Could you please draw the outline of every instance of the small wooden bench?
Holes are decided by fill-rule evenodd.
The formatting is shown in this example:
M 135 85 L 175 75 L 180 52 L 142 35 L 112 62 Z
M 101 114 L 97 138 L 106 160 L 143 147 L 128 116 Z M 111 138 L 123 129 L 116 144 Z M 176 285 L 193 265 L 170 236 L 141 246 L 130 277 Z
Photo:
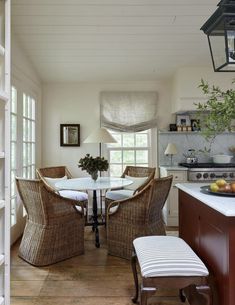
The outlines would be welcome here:
M 186 298 L 186 294 L 189 304 L 212 305 L 212 298 L 210 288 L 208 285 L 208 277 L 209 273 L 207 268 L 201 260 L 187 244 L 181 238 L 169 236 L 148 236 L 135 239 L 133 243 L 134 247 L 134 252 L 132 258 L 132 267 L 136 291 L 135 295 L 132 300 L 135 304 L 137 302 L 139 287 L 136 263 L 138 258 L 141 276 L 140 295 L 140 305 L 147 305 L 147 298 L 151 296 L 156 292 L 158 288 L 166 288 L 179 289 L 179 295 L 182 302 L 185 302 Z

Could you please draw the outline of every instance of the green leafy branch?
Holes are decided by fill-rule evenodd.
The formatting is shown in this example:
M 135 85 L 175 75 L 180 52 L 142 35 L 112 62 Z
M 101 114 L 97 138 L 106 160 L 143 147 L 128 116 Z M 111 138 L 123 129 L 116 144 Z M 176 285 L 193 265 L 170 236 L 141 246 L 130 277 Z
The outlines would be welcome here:
M 230 132 L 232 120 L 235 119 L 235 89 L 230 89 L 226 91 L 222 91 L 218 86 L 208 86 L 210 85 L 201 78 L 201 82 L 199 86 L 202 90 L 204 94 L 208 96 L 208 100 L 204 103 L 196 103 L 197 108 L 198 112 L 197 115 L 197 119 L 199 119 L 199 123 L 202 133 L 202 134 L 209 143 L 209 147 L 206 151 L 210 152 L 212 144 L 217 136 L 227 131 Z

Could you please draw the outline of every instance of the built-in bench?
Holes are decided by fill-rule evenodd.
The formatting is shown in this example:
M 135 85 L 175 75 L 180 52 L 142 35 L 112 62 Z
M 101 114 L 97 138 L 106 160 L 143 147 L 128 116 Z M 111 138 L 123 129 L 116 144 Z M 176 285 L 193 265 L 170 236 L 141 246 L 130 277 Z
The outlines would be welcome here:
M 186 301 L 185 294 L 186 293 L 189 304 L 212 305 L 212 300 L 210 288 L 208 285 L 208 277 L 209 273 L 207 268 L 201 260 L 187 244 L 185 241 L 180 238 L 171 236 L 147 236 L 135 239 L 133 243 L 134 247 L 134 252 L 132 258 L 132 267 L 136 290 L 136 293 L 132 300 L 135 304 L 137 301 L 139 288 L 137 270 L 136 264 L 138 259 L 141 274 L 140 297 L 140 305 L 146 305 L 148 297 L 152 296 L 156 292 L 158 288 L 170 288 L 179 289 L 179 295 L 182 302 Z

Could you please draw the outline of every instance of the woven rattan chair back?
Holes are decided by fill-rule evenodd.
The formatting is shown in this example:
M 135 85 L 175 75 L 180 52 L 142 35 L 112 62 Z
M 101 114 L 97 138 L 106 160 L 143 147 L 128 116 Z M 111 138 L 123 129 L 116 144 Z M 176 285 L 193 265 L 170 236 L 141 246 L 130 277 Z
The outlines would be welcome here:
M 22 240 L 19 249 L 19 256 L 31 264 L 37 266 L 43 266 L 58 262 L 67 258 L 84 253 L 84 228 L 85 222 L 83 205 L 77 201 L 62 197 L 46 188 L 42 181 L 25 179 L 16 177 L 16 182 L 19 194 L 27 213 L 26 225 L 24 231 Z M 80 205 L 81 211 L 76 210 L 75 205 Z
M 155 179 L 150 182 L 151 189 L 149 198 L 147 211 L 146 218 L 146 224 L 148 228 L 148 230 L 147 228 L 149 235 L 154 234 L 155 226 L 155 224 L 158 228 L 158 231 L 159 235 L 165 235 L 165 227 L 162 216 L 162 210 L 169 194 L 170 189 L 171 187 L 173 176 L 170 176 L 162 178 L 158 179 Z M 152 224 L 149 227 L 148 224 Z
M 67 175 L 68 179 L 73 177 L 69 171 L 66 166 L 54 166 L 56 167 L 51 167 L 41 168 L 36 170 L 37 174 L 40 177 L 38 178 L 44 177 L 57 178 L 61 178 Z
M 36 172 L 39 179 L 41 179 L 46 186 L 49 190 L 54 191 L 54 190 L 44 177 L 57 178 L 61 178 L 65 176 L 67 176 L 68 179 L 72 178 L 72 176 L 66 166 L 56 166 L 54 167 L 49 167 L 36 169 Z
M 134 196 L 130 198 L 118 201 L 114 201 L 109 204 L 107 212 L 107 231 L 108 253 L 112 255 L 118 256 L 123 258 L 130 259 L 132 252 L 132 243 L 135 238 L 143 236 L 154 235 L 165 235 L 165 225 L 162 216 L 162 210 L 169 193 L 173 177 L 169 175 L 169 177 L 152 180 L 147 186 Z M 111 207 L 117 207 L 117 209 L 113 212 Z
M 27 217 L 29 221 L 35 222 L 41 224 L 45 224 L 46 222 L 46 210 L 41 199 L 40 194 L 40 184 L 39 180 L 35 180 L 16 178 L 16 182 L 18 191 L 21 199 L 23 203 L 25 209 L 27 213 Z

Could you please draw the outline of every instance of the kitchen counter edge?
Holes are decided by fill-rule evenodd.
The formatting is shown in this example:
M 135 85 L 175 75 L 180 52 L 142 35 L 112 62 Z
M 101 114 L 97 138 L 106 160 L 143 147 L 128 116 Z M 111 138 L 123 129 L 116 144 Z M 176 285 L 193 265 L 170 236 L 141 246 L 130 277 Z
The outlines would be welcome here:
M 170 171 L 175 171 L 173 170 L 182 171 L 188 171 L 188 168 L 186 167 L 175 165 L 169 166 L 171 165 L 159 165 L 159 168 L 163 168 Z
M 201 192 L 200 187 L 208 185 L 208 183 L 177 183 L 176 186 L 179 189 L 190 195 L 208 206 L 224 215 L 228 217 L 234 217 L 235 215 L 235 197 L 231 197 L 221 196 L 206 194 Z

